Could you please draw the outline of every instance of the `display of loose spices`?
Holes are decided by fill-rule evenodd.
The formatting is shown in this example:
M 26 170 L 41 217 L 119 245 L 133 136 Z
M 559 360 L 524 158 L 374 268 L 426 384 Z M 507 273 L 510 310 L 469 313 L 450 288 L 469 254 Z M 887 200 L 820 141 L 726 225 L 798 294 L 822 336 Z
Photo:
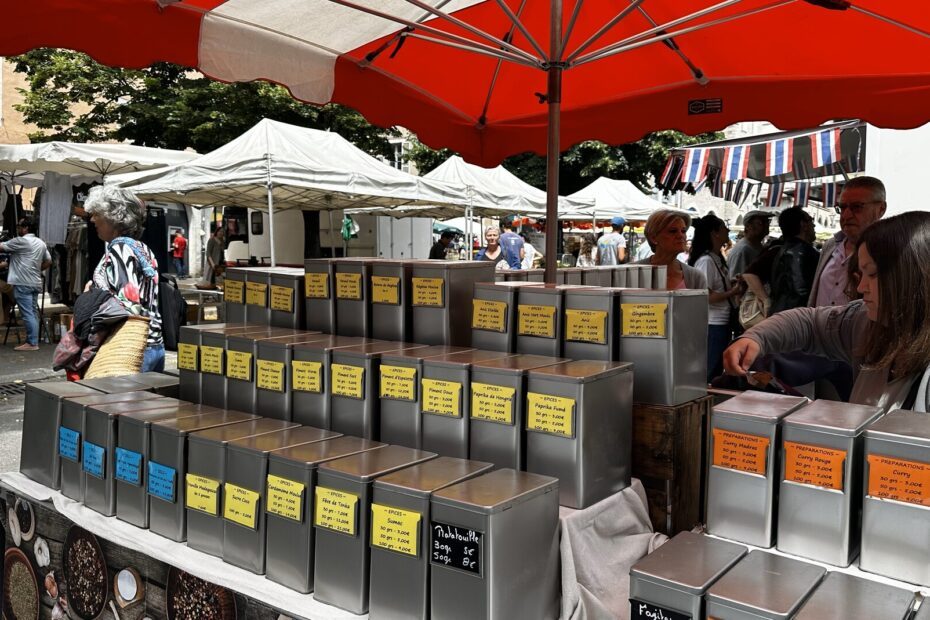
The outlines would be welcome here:
M 22 535 L 22 540 L 27 541 L 31 540 L 34 530 L 34 517 L 32 508 L 28 501 L 17 499 L 15 506 L 15 511 Z
M 97 616 L 103 608 L 106 600 L 107 582 L 107 569 L 98 547 L 89 538 L 89 534 L 73 538 L 66 552 L 65 564 L 69 601 L 73 611 L 84 618 Z
M 10 549 L 6 554 L 4 579 L 5 583 L 3 611 L 7 620 L 34 620 L 38 618 L 39 606 L 39 591 L 35 576 L 25 557 L 20 553 L 14 555 Z
M 225 589 L 182 571 L 178 571 L 174 589 L 170 589 L 169 600 L 169 617 L 173 620 L 223 620 L 229 617 L 228 612 L 230 608 L 231 594 Z

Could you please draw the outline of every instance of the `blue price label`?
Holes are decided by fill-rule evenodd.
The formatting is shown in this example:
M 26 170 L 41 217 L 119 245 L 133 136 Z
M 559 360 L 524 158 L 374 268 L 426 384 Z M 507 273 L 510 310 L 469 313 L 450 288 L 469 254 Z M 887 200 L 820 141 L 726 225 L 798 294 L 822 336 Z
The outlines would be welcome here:
M 75 462 L 79 462 L 80 448 L 80 433 L 66 427 L 60 427 L 59 432 L 59 453 L 61 457 Z
M 106 469 L 105 465 L 106 459 L 106 449 L 85 440 L 83 443 L 83 470 L 87 473 L 101 479 L 105 478 Z
M 177 473 L 175 469 L 154 462 L 148 461 L 148 494 L 171 503 L 176 503 L 176 483 Z
M 115 477 L 119 480 L 138 486 L 142 483 L 141 476 L 142 454 L 122 448 L 117 447 L 115 451 L 116 461 L 116 466 Z

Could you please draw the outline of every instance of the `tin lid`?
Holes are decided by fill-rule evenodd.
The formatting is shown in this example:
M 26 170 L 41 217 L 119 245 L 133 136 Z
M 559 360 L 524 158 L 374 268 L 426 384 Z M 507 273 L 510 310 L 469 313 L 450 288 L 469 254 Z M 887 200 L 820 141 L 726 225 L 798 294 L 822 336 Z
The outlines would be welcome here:
M 229 411 L 212 408 L 203 408 L 200 415 L 188 417 L 162 419 L 153 421 L 151 427 L 153 431 L 161 431 L 183 435 L 188 433 L 231 424 L 236 424 L 259 419 L 259 416 L 235 411 Z
M 927 414 L 906 410 L 895 410 L 878 419 L 866 429 L 865 434 L 866 438 L 882 439 L 926 446 L 930 446 L 930 418 Z
M 758 550 L 753 550 L 709 588 L 706 600 L 727 605 L 736 609 L 765 618 L 788 620 L 827 571 L 822 567 L 786 557 Z
M 402 468 L 411 466 L 436 457 L 436 453 L 424 451 L 393 445 L 388 445 L 382 449 L 362 452 L 357 454 L 328 462 L 319 466 L 319 471 L 357 482 L 368 482 L 378 477 L 392 472 Z
M 567 358 L 563 358 L 526 354 L 519 354 L 493 359 L 480 361 L 472 364 L 472 369 L 503 374 L 511 374 L 515 375 L 522 374 L 530 370 L 571 361 Z
M 747 553 L 747 548 L 742 545 L 690 532 L 682 532 L 642 559 L 631 568 L 630 575 L 653 583 L 657 583 L 701 597 L 711 585 L 734 564 Z
M 429 358 L 476 350 L 470 347 L 438 345 L 420 348 L 410 349 L 388 353 L 382 355 L 382 362 L 394 361 L 413 362 Z
M 564 294 L 565 291 L 575 291 L 583 289 L 597 288 L 586 285 L 562 284 L 540 283 L 527 283 L 531 286 L 528 287 L 527 292 L 543 294 L 560 295 Z
M 494 271 L 494 265 L 488 261 L 435 261 L 423 260 L 413 262 L 414 269 L 419 270 L 427 269 L 436 270 L 461 270 L 466 269 Z
M 746 391 L 741 394 L 718 405 L 713 410 L 714 415 L 723 414 L 727 417 L 742 417 L 746 416 L 774 422 L 795 411 L 810 402 L 807 398 L 755 391 Z
M 588 288 L 582 288 L 582 289 L 566 291 L 566 298 L 577 295 L 588 296 L 609 296 L 614 297 L 620 295 L 623 290 L 624 289 L 612 287 L 592 287 Z
M 320 352 L 328 351 L 333 349 L 357 346 L 367 343 L 382 342 L 377 340 L 369 339 L 362 337 L 334 336 L 330 334 L 329 338 L 294 344 L 292 348 L 296 351 L 299 350 L 308 350 Z
M 485 361 L 504 358 L 512 355 L 511 353 L 473 349 L 472 350 L 433 357 L 424 361 L 424 364 L 449 367 L 459 367 L 466 368 L 473 364 Z
M 694 296 L 707 296 L 706 290 L 702 289 L 683 289 L 665 290 L 642 288 L 623 288 L 622 297 L 635 299 L 636 298 L 666 298 Z
M 229 323 L 223 322 L 221 323 L 215 323 L 192 325 L 184 325 L 179 327 L 179 332 L 182 334 L 186 332 L 194 332 L 211 331 L 219 329 L 224 329 L 234 327 L 244 327 L 246 324 L 236 323 Z
M 93 405 L 87 405 L 86 410 L 107 415 L 109 417 L 120 416 L 137 411 L 156 409 L 177 406 L 178 401 L 174 399 L 161 397 L 156 399 L 150 399 L 135 401 L 125 401 Z
M 215 443 L 225 444 L 233 440 L 245 437 L 280 431 L 285 429 L 299 426 L 299 424 L 268 418 L 259 418 L 254 420 L 237 424 L 206 429 L 190 433 L 189 438 L 191 442 Z
M 227 341 L 239 344 L 248 344 L 253 342 L 275 338 L 290 337 L 302 335 L 304 331 L 290 328 L 270 327 L 264 332 L 248 332 L 236 334 L 231 334 L 227 336 Z
M 332 258 L 306 258 L 304 261 L 305 266 L 316 265 L 330 265 L 340 259 Z
M 200 411 L 196 408 L 188 407 L 187 404 L 176 404 L 156 408 L 136 411 L 120 415 L 120 424 L 126 423 L 139 426 L 150 426 L 153 421 L 164 419 L 178 419 L 200 415 Z
M 259 348 L 269 347 L 282 349 L 291 348 L 296 344 L 306 342 L 314 342 L 328 339 L 331 335 L 318 332 L 309 331 L 301 334 L 273 337 L 259 340 L 258 343 Z
M 542 284 L 538 282 L 520 281 L 503 281 L 499 282 L 479 282 L 474 285 L 475 289 L 488 290 L 512 290 L 520 287 L 533 286 L 539 286 Z
M 845 436 L 855 436 L 882 414 L 882 408 L 824 400 L 817 400 L 788 415 L 783 421 L 783 425 L 808 430 L 826 432 L 833 434 Z
M 84 407 L 85 406 L 131 401 L 141 401 L 165 398 L 153 392 L 140 392 L 104 393 L 94 391 L 94 394 L 76 397 L 66 397 L 64 401 Z
M 588 360 L 576 360 L 539 368 L 529 371 L 529 376 L 542 379 L 578 383 L 584 383 L 624 372 L 632 372 L 633 364 L 629 362 L 611 362 Z
M 123 376 L 117 376 L 115 377 L 104 377 L 81 380 L 75 383 L 100 391 L 110 393 L 121 392 L 140 391 L 149 390 L 149 387 L 136 381 L 130 380 Z
M 271 273 L 271 282 L 280 281 L 285 281 L 289 283 L 296 281 L 302 281 L 305 276 L 305 272 L 302 270 L 288 268 L 288 269 Z
M 157 372 L 146 372 L 128 375 L 125 377 L 154 389 L 166 387 L 177 386 L 179 383 L 179 377 Z
M 301 466 L 307 469 L 313 469 L 320 463 L 360 453 L 366 451 L 377 450 L 387 447 L 387 444 L 352 436 L 342 436 L 330 440 L 294 446 L 273 452 L 269 456 L 270 460 L 283 462 L 290 465 Z
M 398 471 L 384 476 L 375 481 L 375 486 L 390 491 L 422 498 L 429 498 L 432 493 L 440 489 L 490 471 L 494 465 L 490 463 L 443 456 Z
M 250 334 L 270 334 L 272 329 L 279 329 L 270 327 L 266 325 L 244 325 L 246 326 L 228 327 L 212 330 L 207 330 L 203 332 L 203 337 L 216 336 L 230 336 Z
M 341 348 L 337 351 L 341 355 L 364 358 L 372 358 L 388 352 L 399 351 L 409 349 L 425 348 L 429 345 L 410 343 L 406 343 L 386 341 L 370 341 L 356 346 L 350 346 Z
M 60 398 L 73 398 L 100 394 L 99 390 L 80 382 L 58 381 L 47 381 L 43 382 L 34 382 L 26 384 L 26 390 L 41 392 Z
M 872 620 L 880 618 L 890 618 L 901 619 L 905 618 L 915 598 L 915 592 L 840 572 L 830 572 L 821 583 L 794 618 L 798 620 L 821 620 L 827 618 L 841 618 L 845 620 Z
M 390 269 L 396 269 L 400 267 L 407 269 L 411 269 L 413 265 L 410 261 L 405 259 L 383 258 L 379 258 L 373 265 L 373 269 L 377 270 L 382 267 Z
M 556 491 L 558 487 L 558 479 L 546 476 L 508 469 L 499 469 L 492 472 L 442 489 L 433 494 L 432 501 L 441 504 L 484 514 L 497 513 L 523 503 L 541 494 Z
M 266 434 L 241 438 L 230 441 L 226 446 L 231 450 L 258 453 L 267 453 L 296 445 L 316 442 L 341 437 L 340 433 L 309 426 L 296 427 Z

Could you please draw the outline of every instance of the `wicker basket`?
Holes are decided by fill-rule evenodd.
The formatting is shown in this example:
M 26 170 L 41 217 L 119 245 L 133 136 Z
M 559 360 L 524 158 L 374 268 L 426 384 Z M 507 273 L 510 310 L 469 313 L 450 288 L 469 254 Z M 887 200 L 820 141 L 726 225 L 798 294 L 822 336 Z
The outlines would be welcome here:
M 111 334 L 97 352 L 84 376 L 85 379 L 118 376 L 137 373 L 141 371 L 146 346 L 149 332 L 149 318 L 140 316 L 130 316 L 115 330 Z

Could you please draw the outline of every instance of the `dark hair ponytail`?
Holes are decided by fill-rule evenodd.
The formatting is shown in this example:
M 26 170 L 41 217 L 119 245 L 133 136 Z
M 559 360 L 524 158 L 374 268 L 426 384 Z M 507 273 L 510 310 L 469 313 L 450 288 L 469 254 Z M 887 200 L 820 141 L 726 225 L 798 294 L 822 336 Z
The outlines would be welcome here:
M 695 219 L 691 222 L 694 229 L 694 234 L 688 262 L 689 266 L 694 266 L 697 260 L 706 253 L 720 250 L 712 247 L 712 234 L 726 224 L 723 220 L 712 214 L 708 214 L 703 217 Z

